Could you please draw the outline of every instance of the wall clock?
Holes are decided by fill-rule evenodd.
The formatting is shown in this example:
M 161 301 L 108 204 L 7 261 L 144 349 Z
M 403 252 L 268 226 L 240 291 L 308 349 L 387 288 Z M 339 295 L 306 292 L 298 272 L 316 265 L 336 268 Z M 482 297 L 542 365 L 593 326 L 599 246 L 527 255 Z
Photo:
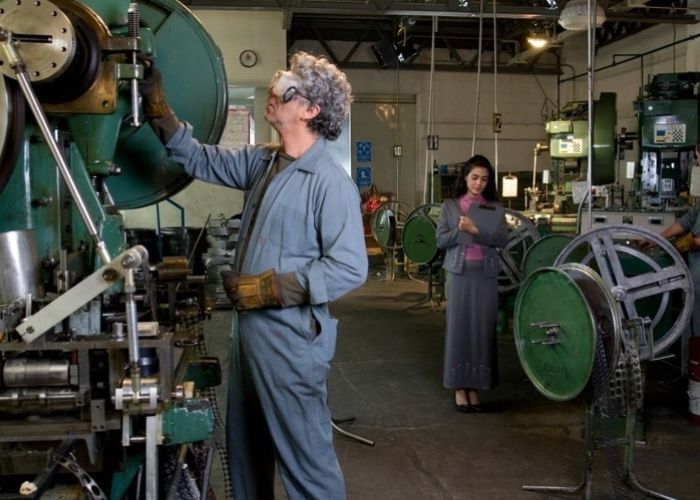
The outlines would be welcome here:
M 239 60 L 242 66 L 247 67 L 254 67 L 257 62 L 257 54 L 253 50 L 247 49 L 241 52 L 239 56 Z

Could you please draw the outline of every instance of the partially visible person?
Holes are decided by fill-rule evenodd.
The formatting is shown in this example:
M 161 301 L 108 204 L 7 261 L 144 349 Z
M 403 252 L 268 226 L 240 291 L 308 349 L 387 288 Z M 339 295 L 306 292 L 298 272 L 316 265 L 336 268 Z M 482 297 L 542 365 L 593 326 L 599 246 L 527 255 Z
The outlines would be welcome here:
M 700 336 L 700 204 L 696 201 L 695 205 L 686 213 L 670 226 L 660 233 L 660 236 L 671 241 L 678 250 L 682 253 L 687 253 L 687 261 L 695 292 L 693 310 L 691 323 L 693 336 Z M 644 242 L 644 246 L 648 246 L 650 242 Z
M 189 175 L 202 180 L 246 191 L 234 271 L 224 274 L 224 286 L 237 311 L 232 329 L 226 434 L 234 498 L 244 500 L 274 499 L 274 471 L 276 462 L 288 499 L 342 500 L 346 497 L 343 476 L 333 447 L 330 411 L 327 402 L 327 379 L 336 344 L 337 320 L 331 316 L 327 305 L 365 282 L 368 267 L 358 189 L 331 152 L 329 142 L 339 137 L 351 102 L 351 87 L 344 73 L 327 60 L 300 51 L 291 57 L 289 70 L 276 72 L 269 85 L 265 119 L 279 132 L 280 145 L 249 146 L 236 150 L 201 144 L 193 138 L 191 125 L 178 121 L 164 96 L 158 72 L 153 71 L 142 86 L 144 114 L 165 145 L 170 158 L 181 164 Z
M 506 245 L 508 238 L 508 230 L 505 218 L 491 231 L 481 230 L 468 215 L 472 204 L 499 205 L 494 169 L 487 158 L 480 154 L 469 159 L 462 167 L 454 188 L 453 197 L 443 201 L 437 229 L 437 246 L 445 251 L 443 267 L 446 271 L 447 303 L 446 310 L 446 331 L 444 355 L 443 382 L 444 387 L 454 391 L 454 403 L 457 411 L 465 413 L 485 411 L 477 391 L 494 388 L 498 383 L 496 340 L 496 323 L 498 304 L 497 276 L 500 270 L 498 250 Z

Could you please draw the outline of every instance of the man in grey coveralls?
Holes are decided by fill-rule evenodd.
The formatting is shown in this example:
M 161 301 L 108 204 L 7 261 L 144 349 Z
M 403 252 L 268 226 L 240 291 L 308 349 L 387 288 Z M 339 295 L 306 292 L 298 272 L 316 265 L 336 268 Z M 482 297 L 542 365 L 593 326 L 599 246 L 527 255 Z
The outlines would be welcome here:
M 179 122 L 165 100 L 157 70 L 142 85 L 144 113 L 169 153 L 194 178 L 246 191 L 235 270 L 224 275 L 224 285 L 236 308 L 232 330 L 227 419 L 227 444 L 234 495 L 237 500 L 273 499 L 274 467 L 277 462 L 289 500 L 304 499 L 332 500 L 345 498 L 344 480 L 333 448 L 331 418 L 327 402 L 327 379 L 336 344 L 337 320 L 330 315 L 327 304 L 364 283 L 367 273 L 367 259 L 357 187 L 330 152 L 328 141 L 338 138 L 351 102 L 351 88 L 344 74 L 326 59 L 299 52 L 290 57 L 290 70 L 276 72 L 270 85 L 265 119 L 279 132 L 281 145 L 248 146 L 236 151 L 200 143 L 192 137 L 191 125 Z

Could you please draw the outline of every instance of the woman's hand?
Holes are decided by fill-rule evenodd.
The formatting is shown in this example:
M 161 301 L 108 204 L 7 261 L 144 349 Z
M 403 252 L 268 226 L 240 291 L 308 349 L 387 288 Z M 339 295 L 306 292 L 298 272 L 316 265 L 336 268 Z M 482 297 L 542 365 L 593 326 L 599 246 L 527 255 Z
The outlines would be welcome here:
M 466 216 L 460 216 L 459 225 L 458 227 L 460 231 L 466 232 L 473 235 L 479 235 L 479 229 L 474 223 L 472 219 Z

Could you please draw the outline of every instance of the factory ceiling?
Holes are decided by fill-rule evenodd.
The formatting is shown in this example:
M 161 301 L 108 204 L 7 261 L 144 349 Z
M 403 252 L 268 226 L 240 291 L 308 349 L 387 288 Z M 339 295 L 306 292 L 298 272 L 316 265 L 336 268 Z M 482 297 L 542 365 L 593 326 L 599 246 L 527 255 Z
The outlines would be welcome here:
M 311 40 L 320 43 L 332 59 L 343 68 L 377 68 L 379 64 L 357 55 L 369 45 L 392 42 L 400 44 L 408 39 L 410 45 L 419 51 L 431 48 L 433 30 L 436 25 L 435 48 L 448 52 L 449 58 L 436 63 L 436 70 L 476 71 L 479 50 L 491 53 L 485 60 L 492 61 L 494 47 L 498 48 L 499 71 L 513 72 L 530 71 L 546 73 L 558 71 L 556 54 L 563 41 L 575 37 L 586 43 L 580 31 L 566 31 L 557 22 L 568 0 L 506 0 L 502 1 L 432 0 L 399 1 L 377 0 L 182 0 L 192 8 L 211 8 L 280 11 L 284 13 L 288 50 L 293 51 L 296 43 Z M 605 13 L 605 22 L 596 31 L 596 43 L 598 47 L 617 41 L 660 23 L 667 24 L 669 29 L 696 22 L 697 11 L 688 7 L 688 0 L 602 0 L 600 4 Z M 537 29 L 546 31 L 552 42 L 539 49 L 531 48 L 527 41 L 528 34 Z M 429 69 L 424 58 L 410 58 L 400 65 L 413 69 Z

